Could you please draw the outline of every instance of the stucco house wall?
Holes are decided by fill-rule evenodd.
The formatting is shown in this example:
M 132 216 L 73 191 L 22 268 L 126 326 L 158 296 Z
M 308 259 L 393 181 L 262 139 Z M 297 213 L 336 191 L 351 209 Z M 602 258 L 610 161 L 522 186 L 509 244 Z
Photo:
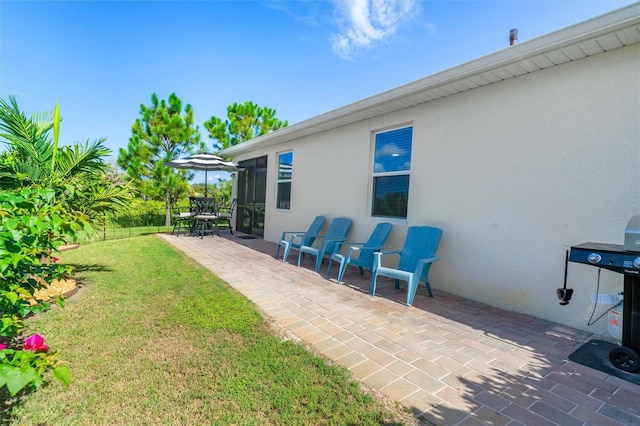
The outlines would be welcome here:
M 596 289 L 597 268 L 569 263 L 569 286 L 576 291 L 570 305 L 559 306 L 555 293 L 563 285 L 566 249 L 587 241 L 622 243 L 625 226 L 631 215 L 640 215 L 640 43 L 620 48 L 465 91 L 442 98 L 303 137 L 263 146 L 259 143 L 234 155 L 235 162 L 268 154 L 268 172 L 264 239 L 278 241 L 283 230 L 303 230 L 318 213 L 331 218 L 346 216 L 355 220 L 349 239 L 363 242 L 378 222 L 389 220 L 395 227 L 385 249 L 401 248 L 407 226 L 427 223 L 445 230 L 439 250 L 440 260 L 431 269 L 431 283 L 436 292 L 442 290 L 495 306 L 602 334 L 607 333 L 605 320 L 586 326 L 593 307 L 589 298 Z M 374 133 L 409 125 L 413 127 L 413 136 L 408 213 L 407 220 L 373 218 L 370 214 L 372 183 Z M 293 151 L 291 210 L 276 210 L 277 153 Z M 622 291 L 622 275 L 602 271 L 600 291 L 606 293 Z

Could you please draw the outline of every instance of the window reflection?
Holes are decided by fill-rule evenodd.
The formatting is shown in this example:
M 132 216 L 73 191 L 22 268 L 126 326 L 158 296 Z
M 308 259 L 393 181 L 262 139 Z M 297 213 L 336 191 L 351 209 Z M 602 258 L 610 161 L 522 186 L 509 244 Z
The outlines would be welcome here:
M 278 180 L 291 179 L 292 173 L 293 152 L 288 152 L 288 153 L 280 154 L 279 157 Z
M 276 204 L 278 209 L 290 209 L 291 191 L 291 185 L 293 162 L 293 152 L 280 153 L 278 159 L 278 170 Z
M 390 172 L 410 170 L 411 160 L 412 127 L 376 134 L 375 166 L 374 171 L 376 173 Z
M 407 218 L 407 213 L 409 186 L 409 173 L 411 165 L 412 126 L 376 134 L 375 139 L 375 145 L 373 179 L 372 210 L 372 215 L 377 216 Z

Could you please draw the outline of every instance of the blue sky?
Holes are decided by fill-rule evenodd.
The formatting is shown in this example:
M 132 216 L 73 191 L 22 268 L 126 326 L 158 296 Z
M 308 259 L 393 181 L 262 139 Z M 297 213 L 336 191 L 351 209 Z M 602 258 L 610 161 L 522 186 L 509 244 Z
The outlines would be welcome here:
M 105 137 L 114 155 L 129 142 L 131 125 L 139 115 L 140 104 L 149 105 L 152 92 L 165 99 L 173 92 L 193 106 L 203 139 L 210 144 L 203 123 L 213 115 L 225 118 L 228 104 L 249 101 L 278 110 L 276 115 L 292 124 L 507 47 L 510 28 L 519 28 L 519 43 L 633 3 L 629 0 L 483 1 L 348 0 L 190 1 L 175 2 L 165 1 L 4 1 L 0 2 L 0 99 L 14 94 L 22 110 L 29 113 L 51 110 L 59 100 L 62 118 L 60 142 L 66 144 Z

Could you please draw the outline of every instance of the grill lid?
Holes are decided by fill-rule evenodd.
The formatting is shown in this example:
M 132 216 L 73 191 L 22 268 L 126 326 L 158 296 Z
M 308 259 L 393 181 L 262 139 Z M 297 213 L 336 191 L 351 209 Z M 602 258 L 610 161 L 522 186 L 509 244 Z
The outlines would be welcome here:
M 630 218 L 630 219 L 625 230 L 624 246 L 624 250 L 636 252 L 640 252 L 640 216 L 634 216 Z

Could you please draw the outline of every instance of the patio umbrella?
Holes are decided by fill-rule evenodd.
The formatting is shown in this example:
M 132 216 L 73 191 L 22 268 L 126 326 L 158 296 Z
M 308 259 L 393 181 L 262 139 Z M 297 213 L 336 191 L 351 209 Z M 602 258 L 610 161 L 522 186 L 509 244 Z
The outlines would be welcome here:
M 185 158 L 173 160 L 165 163 L 165 166 L 181 169 L 186 169 L 204 171 L 205 173 L 205 197 L 207 197 L 207 171 L 235 171 L 242 170 L 242 168 L 232 162 L 227 161 L 222 158 L 210 153 L 200 153 Z

